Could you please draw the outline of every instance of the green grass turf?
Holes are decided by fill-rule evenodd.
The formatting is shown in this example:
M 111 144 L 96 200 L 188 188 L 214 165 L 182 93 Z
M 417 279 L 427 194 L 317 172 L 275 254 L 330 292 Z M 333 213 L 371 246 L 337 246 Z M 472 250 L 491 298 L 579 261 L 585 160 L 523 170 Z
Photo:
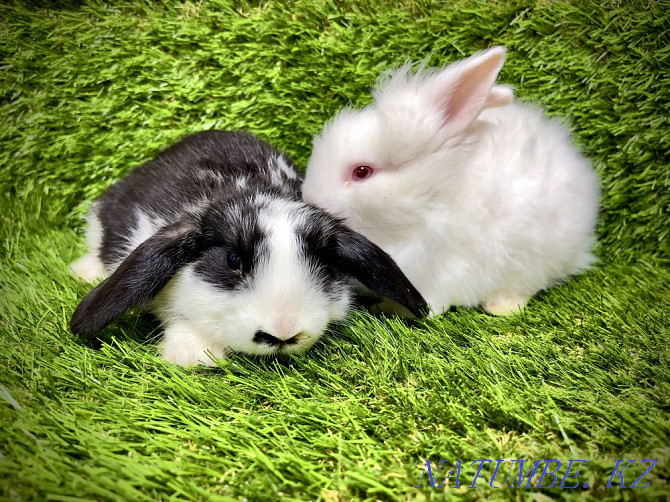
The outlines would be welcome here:
M 670 471 L 668 270 L 670 9 L 665 2 L 381 2 L 300 1 L 247 4 L 219 1 L 210 3 L 22 2 L 0 5 L 0 211 L 2 251 L 0 258 L 0 498 L 13 500 L 302 499 L 436 499 L 447 495 L 470 500 L 539 498 L 650 499 L 668 496 Z M 597 252 L 602 261 L 594 271 L 538 296 L 522 315 L 495 319 L 475 309 L 460 309 L 437 318 L 412 324 L 355 313 L 307 354 L 287 361 L 234 356 L 215 369 L 184 369 L 161 361 L 151 340 L 160 333 L 146 315 L 128 314 L 107 330 L 101 349 L 88 348 L 68 332 L 69 315 L 89 287 L 70 278 L 66 265 L 84 252 L 82 219 L 89 201 L 133 167 L 188 132 L 211 128 L 247 129 L 285 150 L 304 168 L 313 134 L 343 105 L 367 103 L 376 74 L 409 58 L 440 65 L 494 44 L 505 44 L 510 52 L 500 80 L 515 86 L 520 99 L 537 101 L 553 115 L 570 118 L 578 142 L 601 174 L 604 191 Z M 578 479 L 588 490 L 489 489 L 490 467 L 476 489 L 469 489 L 476 459 L 572 459 L 586 459 Z M 640 490 L 605 489 L 615 459 L 661 460 L 646 477 L 650 487 Z M 426 458 L 447 460 L 444 471 L 463 459 L 462 488 L 416 488 Z M 626 471 L 627 486 L 643 471 L 635 465 Z M 500 485 L 509 471 L 509 461 L 501 467 Z

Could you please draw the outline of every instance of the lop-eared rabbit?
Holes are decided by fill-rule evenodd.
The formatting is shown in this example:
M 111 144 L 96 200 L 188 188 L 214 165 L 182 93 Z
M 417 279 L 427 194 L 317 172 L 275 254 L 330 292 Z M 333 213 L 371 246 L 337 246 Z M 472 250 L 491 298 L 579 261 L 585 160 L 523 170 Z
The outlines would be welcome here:
M 93 205 L 88 220 L 89 254 L 72 264 L 73 273 L 85 280 L 107 277 L 82 300 L 71 320 L 73 333 L 91 338 L 122 313 L 134 307 L 148 307 L 160 320 L 165 331 L 161 347 L 163 358 L 181 365 L 210 364 L 232 351 L 256 354 L 299 353 L 311 347 L 332 321 L 344 318 L 352 300 L 351 283 L 358 281 L 375 292 L 404 306 L 418 317 L 427 304 L 389 256 L 377 246 L 324 211 L 301 200 L 301 181 L 289 158 L 258 138 L 242 132 L 207 131 L 188 136 L 110 187 Z

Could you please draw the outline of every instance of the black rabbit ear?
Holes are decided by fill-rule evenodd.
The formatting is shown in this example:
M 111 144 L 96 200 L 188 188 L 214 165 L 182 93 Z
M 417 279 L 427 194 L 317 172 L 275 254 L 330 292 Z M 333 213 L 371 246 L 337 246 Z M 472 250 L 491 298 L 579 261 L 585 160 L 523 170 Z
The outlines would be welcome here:
M 396 301 L 408 309 L 413 315 L 420 317 L 427 314 L 428 308 L 426 301 L 407 278 L 390 256 L 380 248 L 362 235 L 342 225 L 336 236 L 336 243 L 330 258 L 331 265 L 342 272 L 355 278 L 365 286 L 375 292 Z
M 100 331 L 117 317 L 132 307 L 144 305 L 156 295 L 183 265 L 196 259 L 208 246 L 210 239 L 195 222 L 180 222 L 163 228 L 136 248 L 119 266 L 112 275 L 92 290 L 81 302 L 73 314 L 71 321 L 71 329 L 74 334 L 84 337 L 89 337 Z

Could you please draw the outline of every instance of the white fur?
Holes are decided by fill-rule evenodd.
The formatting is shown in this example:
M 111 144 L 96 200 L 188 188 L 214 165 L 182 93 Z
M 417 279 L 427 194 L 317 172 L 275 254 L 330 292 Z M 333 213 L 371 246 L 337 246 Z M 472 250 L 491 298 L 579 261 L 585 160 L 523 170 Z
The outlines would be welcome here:
M 137 247 L 156 233 L 161 228 L 166 224 L 165 220 L 159 217 L 150 215 L 138 210 L 136 213 L 136 220 L 135 227 L 128 239 L 128 243 L 126 252 L 129 254 Z
M 253 335 L 260 330 L 284 340 L 297 335 L 297 344 L 284 346 L 284 352 L 302 353 L 311 347 L 321 335 L 330 321 L 341 318 L 345 315 L 349 302 L 348 291 L 335 301 L 327 297 L 315 279 L 308 261 L 302 257 L 296 232 L 298 226 L 303 222 L 298 203 L 283 200 L 263 198 L 267 205 L 259 213 L 259 223 L 267 237 L 268 253 L 261 262 L 256 264 L 255 272 L 242 289 L 235 291 L 226 291 L 208 284 L 195 273 L 192 264 L 180 270 L 153 301 L 152 308 L 166 327 L 162 353 L 164 358 L 182 365 L 214 364 L 205 351 L 211 351 L 215 357 L 222 357 L 230 350 L 259 354 L 272 354 L 277 348 L 254 342 Z
M 95 203 L 88 212 L 87 223 L 86 238 L 88 253 L 81 258 L 75 261 L 70 264 L 70 271 L 78 278 L 87 282 L 93 282 L 108 275 L 105 268 L 99 257 L 102 240 L 103 230 L 97 212 Z
M 272 161 L 275 168 L 279 169 L 283 173 L 290 179 L 296 179 L 297 175 L 294 169 L 287 165 L 285 161 L 282 156 L 275 156 Z
M 269 172 L 270 180 L 273 185 L 280 186 L 284 183 L 283 182 L 281 175 L 279 171 L 272 168 Z
M 598 209 L 599 187 L 597 176 L 587 160 L 572 145 L 567 127 L 546 117 L 536 107 L 511 102 L 511 89 L 492 85 L 504 59 L 504 49 L 496 48 L 459 62 L 439 72 L 424 70 L 412 76 L 407 67 L 392 75 L 375 92 L 375 103 L 362 110 L 345 109 L 316 137 L 303 188 L 304 199 L 346 219 L 348 224 L 387 251 L 438 314 L 454 305 L 483 305 L 494 314 L 518 311 L 534 293 L 587 268 L 594 260 L 590 252 Z M 352 181 L 351 170 L 360 163 L 374 167 L 374 175 L 365 181 Z
M 159 345 L 162 357 L 168 361 L 184 366 L 201 364 L 209 366 L 215 366 L 215 360 L 225 357 L 226 352 L 225 347 L 222 347 L 210 339 L 201 336 L 187 320 L 181 319 L 174 319 L 166 324 L 163 338 Z
M 70 264 L 70 269 L 73 275 L 86 282 L 94 282 L 98 279 L 106 276 L 106 272 L 100 260 L 96 255 L 90 253 L 76 260 Z
M 89 212 L 87 219 L 86 241 L 89 251 L 86 255 L 70 264 L 70 269 L 75 276 L 87 282 L 93 282 L 98 279 L 103 278 L 114 271 L 122 263 L 123 259 L 106 267 L 99 258 L 103 232 L 95 204 Z M 146 214 L 138 210 L 136 214 L 137 219 L 135 227 L 128 238 L 126 247 L 124 251 L 124 258 L 143 242 L 156 233 L 165 224 L 165 220 L 159 217 Z M 195 206 L 188 209 L 195 211 Z
M 244 190 L 246 188 L 247 184 L 247 177 L 240 177 L 235 180 L 235 184 L 236 188 L 240 190 Z
M 141 244 L 152 236 L 162 227 L 166 224 L 165 220 L 157 216 L 147 214 L 137 209 L 136 214 L 136 221 L 135 226 L 128 238 L 126 247 L 124 251 L 123 258 L 109 266 L 109 272 L 113 273 L 128 255 Z

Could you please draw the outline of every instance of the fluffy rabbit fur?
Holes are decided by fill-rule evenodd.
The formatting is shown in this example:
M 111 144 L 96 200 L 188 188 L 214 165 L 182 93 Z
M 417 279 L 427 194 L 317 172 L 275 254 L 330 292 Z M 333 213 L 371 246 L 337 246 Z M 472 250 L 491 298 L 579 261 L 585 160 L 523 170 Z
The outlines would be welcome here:
M 595 171 L 572 144 L 568 129 L 533 106 L 513 102 L 510 88 L 494 85 L 505 58 L 505 48 L 495 47 L 439 70 L 422 69 L 413 75 L 407 66 L 381 80 L 374 93 L 374 102 L 363 110 L 345 109 L 334 118 L 315 139 L 303 189 L 304 200 L 323 207 L 372 240 L 390 254 L 428 302 L 434 313 L 440 313 L 455 305 L 473 306 L 481 304 L 492 314 L 505 314 L 520 310 L 535 293 L 588 267 L 595 260 L 590 252 L 599 204 L 599 184 Z
M 367 287 L 402 304 L 418 316 L 427 305 L 387 253 L 322 210 L 301 201 L 301 181 L 288 158 L 265 143 L 243 132 L 207 131 L 187 137 L 109 188 L 94 204 L 89 219 L 89 254 L 71 265 L 74 273 L 85 280 L 109 276 L 84 298 L 72 316 L 71 326 L 73 333 L 86 337 L 96 334 L 120 314 L 133 307 L 148 306 L 162 322 L 165 332 L 161 353 L 165 359 L 183 365 L 214 363 L 207 352 L 217 358 L 231 351 L 261 354 L 303 352 L 315 343 L 331 321 L 344 317 L 350 302 L 349 278 L 357 279 Z

